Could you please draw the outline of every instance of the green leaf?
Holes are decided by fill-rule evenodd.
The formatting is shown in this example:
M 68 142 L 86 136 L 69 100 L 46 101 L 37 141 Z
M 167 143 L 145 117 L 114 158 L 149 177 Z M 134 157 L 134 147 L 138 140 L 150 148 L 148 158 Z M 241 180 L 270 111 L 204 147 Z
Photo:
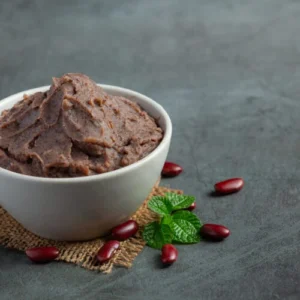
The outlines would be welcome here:
M 146 241 L 147 245 L 153 248 L 160 249 L 166 244 L 171 243 L 173 238 L 173 234 L 172 230 L 168 225 L 164 224 L 160 224 L 157 222 L 153 222 L 146 225 L 143 232 L 143 239 Z
M 173 219 L 171 215 L 165 215 L 161 220 L 161 224 L 169 225 L 172 230 L 172 227 Z
M 196 243 L 200 241 L 199 231 L 202 224 L 198 217 L 192 213 L 188 211 L 178 211 L 173 214 L 172 219 L 173 219 L 172 226 L 173 231 L 174 235 L 173 237 L 173 241 L 183 243 Z
M 183 209 L 188 208 L 194 201 L 195 203 L 195 197 L 187 195 L 182 195 L 174 193 L 166 193 L 165 196 L 169 201 L 172 205 L 172 209 L 175 210 Z
M 155 196 L 151 198 L 151 199 L 148 203 L 148 208 L 155 212 L 156 213 L 163 216 L 165 215 L 169 215 L 172 211 L 172 204 L 164 197 L 159 196 Z

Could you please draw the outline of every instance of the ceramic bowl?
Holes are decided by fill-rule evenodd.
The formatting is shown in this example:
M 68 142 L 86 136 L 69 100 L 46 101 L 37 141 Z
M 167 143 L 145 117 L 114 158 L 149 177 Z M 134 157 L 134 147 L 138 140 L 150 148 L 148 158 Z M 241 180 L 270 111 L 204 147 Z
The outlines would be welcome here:
M 170 118 L 162 106 L 148 97 L 137 92 L 119 87 L 107 85 L 100 85 L 106 92 L 113 95 L 123 96 L 137 103 L 152 116 L 157 119 L 159 124 L 164 131 L 163 139 L 157 148 L 143 159 L 129 166 L 107 173 L 85 177 L 54 179 L 29 176 L 16 173 L 0 168 L 0 188 L 1 192 L 0 205 L 28 230 L 42 237 L 55 240 L 72 241 L 79 241 L 91 239 L 108 234 L 110 229 L 128 219 L 141 205 L 158 179 L 168 153 L 172 132 L 172 126 Z M 24 94 L 30 95 L 39 91 L 43 92 L 49 89 L 48 85 L 18 93 L 0 101 L 0 111 L 11 108 L 14 104 L 22 99 Z

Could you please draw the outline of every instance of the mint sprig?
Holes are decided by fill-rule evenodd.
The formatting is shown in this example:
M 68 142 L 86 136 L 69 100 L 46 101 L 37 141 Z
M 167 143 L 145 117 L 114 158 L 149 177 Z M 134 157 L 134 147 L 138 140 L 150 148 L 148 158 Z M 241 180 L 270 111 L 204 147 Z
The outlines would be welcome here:
M 195 203 L 195 198 L 194 196 L 184 195 L 173 193 L 167 193 L 166 192 L 165 197 L 172 205 L 172 210 L 178 210 L 188 208 L 194 201 Z
M 174 231 L 173 241 L 181 243 L 196 243 L 200 241 L 200 237 L 198 233 L 202 225 L 201 222 L 196 215 L 188 211 L 179 211 L 175 213 L 172 217 L 173 233 Z
M 168 215 L 172 212 L 173 208 L 173 206 L 169 199 L 165 197 L 155 196 L 151 198 L 151 199 L 148 203 L 148 208 L 150 209 L 161 216 Z
M 171 243 L 173 239 L 173 232 L 171 228 L 168 225 L 164 224 L 160 224 L 157 222 L 153 222 L 146 225 L 143 232 L 143 237 L 149 246 L 153 248 L 160 249 L 166 244 Z
M 148 203 L 148 208 L 156 213 L 160 215 L 160 220 L 146 225 L 143 232 L 143 238 L 149 246 L 158 249 L 160 249 L 163 245 L 174 242 L 181 243 L 196 243 L 200 241 L 199 231 L 202 224 L 196 215 L 189 211 L 183 210 L 187 208 L 195 201 L 195 197 L 191 196 L 172 193 L 167 193 L 163 196 L 154 196 Z

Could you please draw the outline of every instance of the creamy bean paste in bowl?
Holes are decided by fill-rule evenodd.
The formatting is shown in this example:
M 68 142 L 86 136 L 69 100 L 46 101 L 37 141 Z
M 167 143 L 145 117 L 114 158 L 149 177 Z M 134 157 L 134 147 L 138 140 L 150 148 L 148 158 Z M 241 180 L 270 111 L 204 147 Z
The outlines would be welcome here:
M 154 150 L 159 144 L 163 137 L 163 132 L 154 119 L 137 104 L 130 100 L 123 97 L 109 95 L 93 81 L 85 75 L 77 73 L 70 73 L 58 78 L 53 78 L 53 83 L 47 92 L 39 92 L 25 97 L 10 109 L 2 112 L 0 119 L 0 167 L 15 172 L 32 176 L 56 178 L 87 176 L 108 172 L 130 165 L 142 159 Z

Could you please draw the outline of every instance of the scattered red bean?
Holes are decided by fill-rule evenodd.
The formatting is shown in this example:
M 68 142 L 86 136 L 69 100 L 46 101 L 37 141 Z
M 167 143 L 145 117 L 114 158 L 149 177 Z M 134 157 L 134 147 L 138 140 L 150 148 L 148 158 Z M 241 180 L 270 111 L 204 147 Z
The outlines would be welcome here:
M 174 177 L 180 174 L 183 170 L 184 169 L 180 166 L 174 163 L 170 162 L 165 162 L 164 166 L 162 170 L 161 175 L 165 177 Z
M 187 210 L 192 211 L 196 208 L 196 202 L 193 202 L 187 209 Z
M 98 252 L 97 256 L 97 260 L 101 263 L 103 263 L 108 261 L 111 259 L 115 252 L 120 246 L 120 242 L 116 240 L 112 240 L 108 241 L 102 246 Z
M 112 229 L 112 237 L 117 240 L 122 241 L 127 239 L 134 235 L 138 231 L 139 227 L 136 221 L 132 220 L 129 220 L 119 225 Z
M 173 263 L 177 260 L 178 254 L 178 252 L 176 248 L 171 244 L 165 244 L 162 248 L 161 260 L 163 264 L 168 265 L 172 264 Z
M 244 182 L 242 178 L 233 178 L 220 182 L 216 183 L 214 187 L 215 187 L 215 191 L 221 194 L 228 194 L 237 192 L 243 188 Z
M 228 228 L 222 225 L 214 224 L 205 224 L 201 227 L 200 232 L 200 234 L 203 238 L 213 240 L 221 240 L 227 238 L 230 234 L 230 232 Z
M 35 247 L 37 248 L 32 248 L 25 250 L 26 254 L 30 260 L 36 263 L 44 263 L 49 262 L 54 260 L 58 257 L 59 253 L 59 250 L 55 247 Z

